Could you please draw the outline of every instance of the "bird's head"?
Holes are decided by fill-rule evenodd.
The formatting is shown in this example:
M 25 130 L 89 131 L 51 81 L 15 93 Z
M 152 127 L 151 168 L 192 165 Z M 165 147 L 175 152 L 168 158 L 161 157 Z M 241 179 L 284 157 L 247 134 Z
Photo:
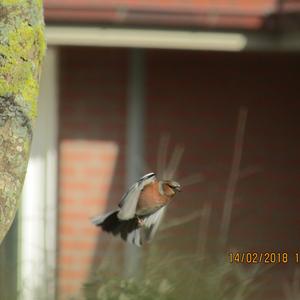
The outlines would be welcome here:
M 164 194 L 169 195 L 174 195 L 176 192 L 180 192 L 181 190 L 181 186 L 178 182 L 171 180 L 164 180 L 166 181 L 162 181 L 162 186 L 164 193 Z

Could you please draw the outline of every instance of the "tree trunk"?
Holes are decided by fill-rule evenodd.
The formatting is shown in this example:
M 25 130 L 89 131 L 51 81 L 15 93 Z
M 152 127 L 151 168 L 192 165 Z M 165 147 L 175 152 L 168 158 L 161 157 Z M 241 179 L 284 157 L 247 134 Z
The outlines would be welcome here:
M 0 3 L 0 244 L 12 223 L 14 219 L 18 205 L 18 201 L 20 196 L 27 167 L 32 137 L 32 124 L 37 114 L 37 100 L 41 65 L 45 50 L 44 27 L 42 5 L 42 0 L 1 0 Z

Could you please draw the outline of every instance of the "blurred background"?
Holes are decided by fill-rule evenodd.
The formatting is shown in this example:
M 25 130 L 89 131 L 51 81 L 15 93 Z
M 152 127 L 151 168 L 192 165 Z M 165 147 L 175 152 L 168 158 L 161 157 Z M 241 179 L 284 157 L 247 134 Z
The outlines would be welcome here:
M 195 0 L 191 1 L 129 0 L 110 1 L 100 0 L 44 0 L 46 28 L 48 47 L 42 74 L 38 119 L 36 123 L 32 151 L 18 216 L 0 249 L 0 299 L 20 299 L 116 299 L 120 300 L 143 299 L 299 299 L 300 293 L 296 258 L 300 248 L 300 187 L 300 127 L 299 123 L 300 93 L 300 2 L 295 0 Z M 186 183 L 169 208 L 166 218 L 152 244 L 139 249 L 128 245 L 92 226 L 89 219 L 115 207 L 126 189 L 143 174 L 163 168 L 179 145 L 185 147 L 175 178 Z M 288 253 L 288 263 L 230 263 L 231 252 L 259 252 Z

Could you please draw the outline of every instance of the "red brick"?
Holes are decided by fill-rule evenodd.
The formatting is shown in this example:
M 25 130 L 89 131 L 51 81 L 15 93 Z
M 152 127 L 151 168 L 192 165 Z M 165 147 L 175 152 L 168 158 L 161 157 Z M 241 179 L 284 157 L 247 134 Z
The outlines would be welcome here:
M 91 241 L 79 241 L 81 240 L 74 241 L 70 241 L 63 239 L 60 242 L 60 246 L 61 248 L 65 248 L 76 249 L 77 251 L 86 250 L 92 250 L 95 246 L 96 239 L 94 237 L 93 241 L 91 238 Z
M 109 203 L 116 203 L 123 192 L 122 185 L 124 181 L 125 114 L 126 92 L 127 50 L 67 48 L 62 50 L 61 64 L 62 62 L 61 77 L 60 128 L 60 176 L 59 180 L 60 190 L 60 205 L 58 235 L 58 261 L 62 263 L 65 269 L 69 263 L 84 265 L 89 269 L 101 231 L 90 223 L 90 218 L 106 210 Z M 88 272 L 80 272 L 61 270 L 58 274 L 58 295 L 66 295 L 80 290 L 82 284 L 86 279 Z M 90 60 L 94 55 L 95 63 L 89 64 Z M 71 280 L 72 290 L 68 285 Z
M 62 254 L 60 258 L 60 266 L 68 266 L 72 265 L 77 266 L 81 269 L 84 264 L 88 269 L 93 262 L 94 258 L 95 257 L 93 257 L 89 255 L 83 256 L 82 254 L 81 256 L 75 255 L 70 255 Z M 71 281 L 75 280 L 72 277 Z M 63 269 L 65 268 L 61 268 L 59 269 Z
M 58 272 L 59 277 L 64 278 L 70 278 L 80 280 L 83 278 L 87 278 L 88 274 L 88 268 L 84 270 L 83 269 L 77 270 L 61 270 L 59 267 Z M 76 288 L 78 289 L 78 282 L 77 285 L 72 285 L 72 289 L 73 287 L 75 292 Z M 69 285 L 70 284 L 66 285 L 69 286 Z M 64 284 L 63 285 L 64 287 Z

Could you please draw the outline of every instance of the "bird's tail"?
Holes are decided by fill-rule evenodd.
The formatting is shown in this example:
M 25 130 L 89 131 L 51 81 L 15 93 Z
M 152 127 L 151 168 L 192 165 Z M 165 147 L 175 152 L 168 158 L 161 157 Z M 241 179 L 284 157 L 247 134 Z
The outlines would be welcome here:
M 114 235 L 120 235 L 123 240 L 128 241 L 141 247 L 141 242 L 139 223 L 137 217 L 129 220 L 119 220 L 116 214 L 120 211 L 116 210 L 105 215 L 96 217 L 92 219 L 92 223 L 100 227 L 105 231 L 113 234 Z

